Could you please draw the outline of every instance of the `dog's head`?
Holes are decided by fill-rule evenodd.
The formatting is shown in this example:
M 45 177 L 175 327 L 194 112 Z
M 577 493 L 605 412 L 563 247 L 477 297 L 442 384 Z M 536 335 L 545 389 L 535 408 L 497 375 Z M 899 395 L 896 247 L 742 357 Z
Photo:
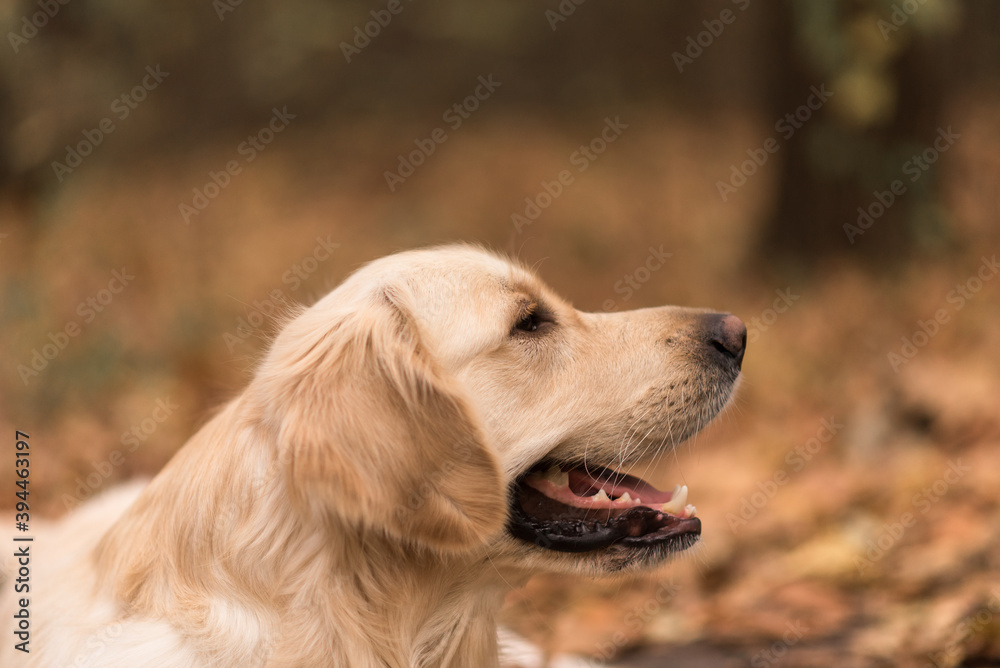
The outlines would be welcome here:
M 507 568 L 602 573 L 652 565 L 696 542 L 701 528 L 693 507 L 686 504 L 686 487 L 663 492 L 620 469 L 647 465 L 707 424 L 728 401 L 738 380 L 745 342 L 745 327 L 737 317 L 693 309 L 666 307 L 609 314 L 579 313 L 524 268 L 476 248 L 452 246 L 397 254 L 370 263 L 292 321 L 279 334 L 249 390 L 273 433 L 289 494 L 304 515 L 346 531 L 374 531 L 391 539 L 448 553 L 487 554 Z

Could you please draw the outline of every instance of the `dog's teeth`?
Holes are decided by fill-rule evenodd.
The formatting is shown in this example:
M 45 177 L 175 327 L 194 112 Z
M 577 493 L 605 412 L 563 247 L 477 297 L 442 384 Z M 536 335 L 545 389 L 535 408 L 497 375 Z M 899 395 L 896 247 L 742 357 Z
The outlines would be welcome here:
M 677 485 L 669 502 L 663 504 L 661 507 L 662 512 L 677 516 L 684 510 L 688 495 L 688 489 L 686 485 Z
M 607 494 L 604 489 L 600 489 L 598 493 L 593 496 L 592 498 L 599 501 L 609 501 L 610 497 Z
M 688 504 L 685 508 L 684 513 L 685 511 L 685 517 L 688 518 L 695 517 L 697 513 L 697 509 L 694 505 Z
M 675 493 L 670 502 L 675 505 L 679 511 L 687 504 L 688 492 L 688 487 L 685 485 L 680 485 L 675 488 Z
M 627 491 L 625 493 L 620 496 L 617 500 L 623 503 L 632 503 L 632 499 Z
M 554 466 L 548 469 L 542 476 L 544 479 L 548 480 L 558 487 L 564 487 L 568 486 L 568 473 L 561 471 L 558 467 Z

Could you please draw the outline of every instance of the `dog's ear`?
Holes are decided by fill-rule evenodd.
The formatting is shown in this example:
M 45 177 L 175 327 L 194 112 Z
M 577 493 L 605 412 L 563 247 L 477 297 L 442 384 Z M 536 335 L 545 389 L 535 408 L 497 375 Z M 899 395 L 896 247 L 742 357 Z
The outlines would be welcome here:
M 295 381 L 284 388 L 284 406 L 280 411 L 279 455 L 293 500 L 313 514 L 353 526 L 384 531 L 400 539 L 417 541 L 434 549 L 453 550 L 475 548 L 501 529 L 506 518 L 506 497 L 500 467 L 480 423 L 456 380 L 440 368 L 421 342 L 418 325 L 391 292 L 382 292 L 363 307 L 329 317 L 322 309 L 306 312 L 276 344 L 278 357 L 271 360 L 287 366 Z

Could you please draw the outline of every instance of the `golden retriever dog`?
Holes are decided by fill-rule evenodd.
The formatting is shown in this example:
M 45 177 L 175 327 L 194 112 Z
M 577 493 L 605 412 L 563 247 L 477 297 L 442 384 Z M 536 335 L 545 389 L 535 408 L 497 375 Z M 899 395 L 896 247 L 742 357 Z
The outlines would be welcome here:
M 41 667 L 431 667 L 482 668 L 498 665 L 497 617 L 506 593 L 540 572 L 603 576 L 649 570 L 697 542 L 702 528 L 683 486 L 662 492 L 635 475 L 707 424 L 731 398 L 740 374 L 747 330 L 737 316 L 668 306 L 615 313 L 581 313 L 551 291 L 529 269 L 467 245 L 392 254 L 363 267 L 311 307 L 286 321 L 246 389 L 200 429 L 148 485 L 123 487 L 75 510 L 32 544 L 31 653 L 15 652 L 9 631 L 1 649 L 2 665 Z M 8 580 L 4 610 L 12 610 Z

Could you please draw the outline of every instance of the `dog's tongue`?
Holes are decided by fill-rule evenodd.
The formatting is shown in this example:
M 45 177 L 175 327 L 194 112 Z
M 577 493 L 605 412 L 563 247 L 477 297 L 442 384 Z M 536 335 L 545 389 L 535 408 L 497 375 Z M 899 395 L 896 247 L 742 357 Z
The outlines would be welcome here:
M 659 490 L 640 478 L 598 467 L 585 467 L 581 466 L 567 470 L 568 480 L 568 485 L 572 492 L 580 496 L 591 496 L 603 489 L 610 497 L 615 498 L 619 497 L 627 492 L 632 499 L 641 498 L 644 504 L 661 504 L 669 502 L 674 492 L 666 492 Z

